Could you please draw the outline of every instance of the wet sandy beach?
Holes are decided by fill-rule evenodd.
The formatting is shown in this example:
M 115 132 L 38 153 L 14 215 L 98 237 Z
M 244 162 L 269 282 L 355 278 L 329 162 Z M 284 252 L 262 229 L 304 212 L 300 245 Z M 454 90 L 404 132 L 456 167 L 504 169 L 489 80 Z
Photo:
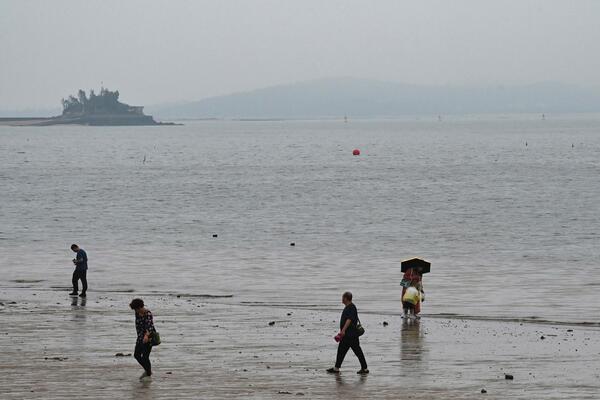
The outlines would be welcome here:
M 472 320 L 426 316 L 420 322 L 406 323 L 397 315 L 360 314 L 367 331 L 362 343 L 372 373 L 364 378 L 356 375 L 359 365 L 353 354 L 348 354 L 340 376 L 331 376 L 324 372 L 334 362 L 336 347 L 334 338 L 340 311 L 307 309 L 299 306 L 237 303 L 235 297 L 228 299 L 135 293 L 90 292 L 87 300 L 68 298 L 67 288 L 42 290 L 22 286 L 0 288 L 1 343 L 0 362 L 0 398 L 8 399 L 121 398 L 125 399 L 318 398 L 434 398 L 593 399 L 600 393 L 600 338 L 597 327 Z M 164 341 L 151 352 L 155 375 L 151 382 L 141 383 L 138 378 L 142 371 L 131 355 L 135 340 L 133 314 L 126 305 L 134 295 L 144 298 L 155 317 L 155 323 Z M 515 380 L 505 380 L 505 374 L 512 374 Z

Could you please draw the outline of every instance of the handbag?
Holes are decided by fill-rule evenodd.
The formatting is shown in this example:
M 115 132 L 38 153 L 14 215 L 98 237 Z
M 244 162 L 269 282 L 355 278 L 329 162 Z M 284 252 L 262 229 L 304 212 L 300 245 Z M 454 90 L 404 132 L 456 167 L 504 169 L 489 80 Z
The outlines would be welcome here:
M 409 279 L 402 279 L 400 283 L 401 286 L 405 288 L 407 288 L 411 286 L 412 281 Z
M 357 336 L 359 337 L 365 334 L 365 330 L 360 321 L 361 320 L 357 320 L 356 327 Z
M 153 331 L 150 335 L 150 342 L 152 346 L 157 346 L 161 344 L 161 340 L 160 335 L 157 331 Z

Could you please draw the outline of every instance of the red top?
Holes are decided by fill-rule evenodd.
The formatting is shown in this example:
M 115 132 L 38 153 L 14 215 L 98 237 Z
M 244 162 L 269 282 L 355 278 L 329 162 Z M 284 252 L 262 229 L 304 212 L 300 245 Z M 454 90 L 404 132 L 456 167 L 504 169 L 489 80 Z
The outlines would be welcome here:
M 409 280 L 413 282 L 421 282 L 422 276 L 422 275 L 417 272 L 414 268 L 409 268 L 404 274 L 403 279 Z

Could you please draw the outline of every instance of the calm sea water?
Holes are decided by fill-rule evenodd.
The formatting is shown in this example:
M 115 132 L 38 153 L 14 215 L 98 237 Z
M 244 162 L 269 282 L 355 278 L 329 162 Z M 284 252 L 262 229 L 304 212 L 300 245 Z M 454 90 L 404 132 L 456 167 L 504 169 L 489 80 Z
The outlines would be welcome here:
M 399 312 L 400 260 L 417 255 L 432 261 L 432 272 L 424 277 L 427 300 L 423 308 L 425 314 L 453 313 L 487 318 L 534 318 L 571 322 L 596 321 L 600 304 L 597 293 L 600 286 L 600 116 L 549 117 L 545 122 L 535 116 L 446 119 L 442 120 L 257 122 L 232 121 L 192 122 L 173 127 L 0 127 L 0 286 L 32 286 L 41 290 L 68 290 L 72 268 L 69 244 L 76 242 L 88 251 L 90 292 L 133 291 L 144 293 L 234 295 L 225 301 L 337 308 L 341 291 L 352 290 L 361 311 Z M 363 152 L 358 158 L 350 154 L 355 147 Z

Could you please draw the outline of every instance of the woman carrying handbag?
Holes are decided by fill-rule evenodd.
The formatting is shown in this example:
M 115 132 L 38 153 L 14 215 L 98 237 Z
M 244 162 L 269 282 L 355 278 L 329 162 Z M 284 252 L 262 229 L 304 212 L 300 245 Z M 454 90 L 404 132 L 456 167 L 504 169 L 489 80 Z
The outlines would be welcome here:
M 140 376 L 140 380 L 151 377 L 152 373 L 151 368 L 151 363 L 149 358 L 152 346 L 160 344 L 160 338 L 154 326 L 152 313 L 144 307 L 144 301 L 136 297 L 130 304 L 130 308 L 135 311 L 135 322 L 137 334 L 136 347 L 135 345 L 134 357 L 144 369 L 144 373 Z

